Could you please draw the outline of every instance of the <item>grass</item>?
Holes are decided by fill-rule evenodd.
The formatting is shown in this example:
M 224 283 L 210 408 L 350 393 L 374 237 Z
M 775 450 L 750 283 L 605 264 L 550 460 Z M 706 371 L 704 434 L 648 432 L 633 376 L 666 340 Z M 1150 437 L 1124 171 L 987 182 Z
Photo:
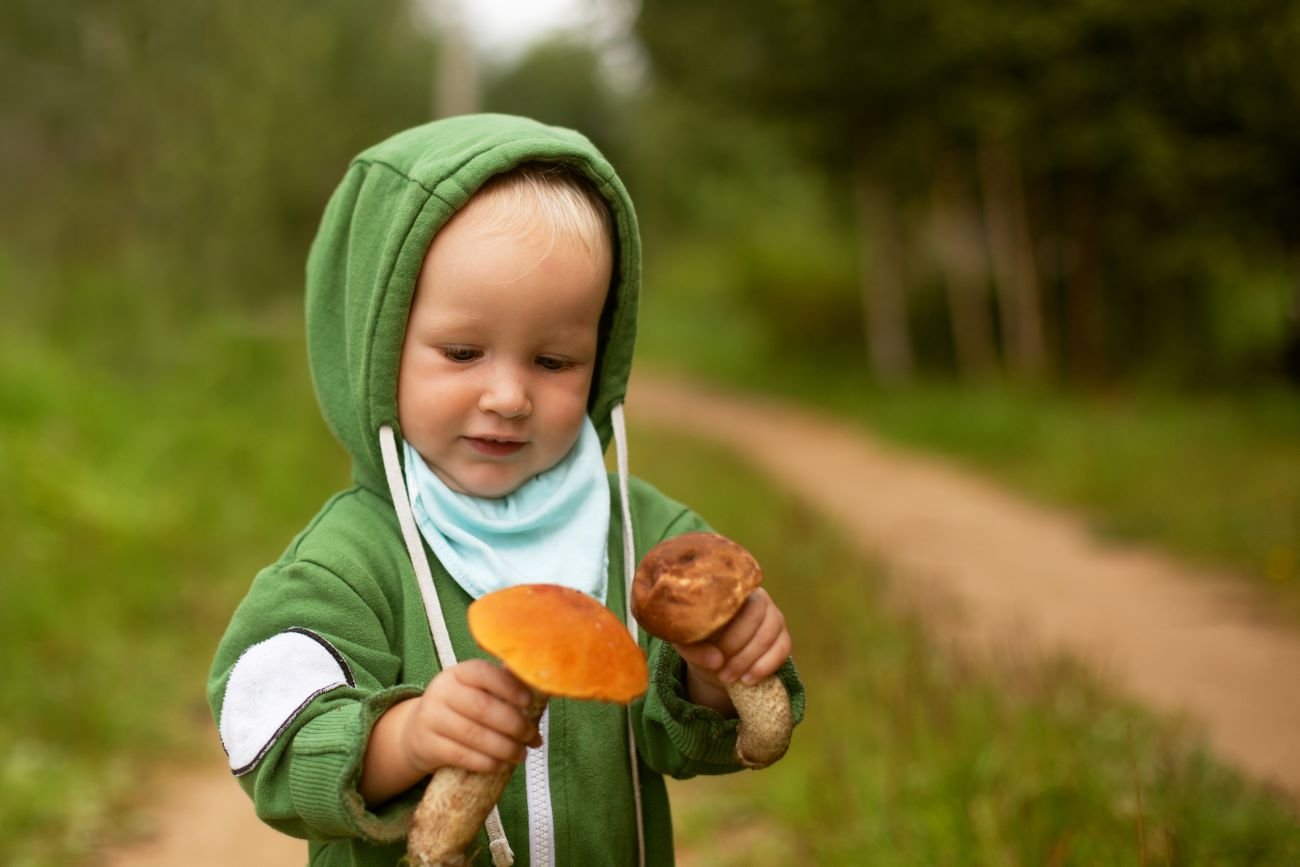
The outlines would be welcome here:
M 772 594 L 782 603 L 797 645 L 795 657 L 809 689 L 808 717 L 785 760 L 765 771 L 673 785 L 684 863 L 715 865 L 839 864 L 942 865 L 1288 865 L 1300 862 L 1300 825 L 1284 803 L 1214 763 L 1188 726 L 1155 718 L 1114 698 L 1091 676 L 1064 659 L 1037 661 L 1031 648 L 1014 648 L 993 663 L 976 665 L 937 648 L 917 625 L 882 608 L 878 571 L 852 554 L 828 526 L 725 452 L 651 432 L 634 436 L 633 468 L 702 512 L 721 531 L 746 542 L 764 564 Z
M 697 315 L 682 317 L 682 299 L 651 296 L 645 306 L 642 347 L 648 367 L 706 378 L 732 387 L 785 396 L 835 413 L 900 444 L 943 454 L 1044 502 L 1064 506 L 1085 516 L 1101 536 L 1122 543 L 1154 543 L 1214 568 L 1238 572 L 1272 593 L 1296 618 L 1300 617 L 1300 399 L 1295 392 L 1268 390 L 1216 396 L 1174 395 L 1146 388 L 1097 396 L 994 384 L 971 386 L 925 380 L 907 388 L 885 389 L 867 382 L 860 358 L 829 360 L 797 347 L 769 346 L 757 324 L 738 313 L 727 314 L 717 299 L 691 299 Z M 707 337 L 720 321 L 728 323 L 721 338 Z
M 61 864 L 84 852 L 114 821 L 113 809 L 139 784 L 139 760 L 182 753 L 210 729 L 203 689 L 207 664 L 235 598 L 257 568 L 276 557 L 312 508 L 344 480 L 345 464 L 318 420 L 294 329 L 256 333 L 233 321 L 192 328 L 162 360 L 133 356 L 127 340 L 114 356 L 7 327 L 0 336 L 0 487 L 0 544 L 5 552 L 0 595 L 0 663 L 9 680 L 0 703 L 0 864 Z
M 120 822 L 124 802 L 138 795 L 142 765 L 185 755 L 212 730 L 202 692 L 209 656 L 237 598 L 256 569 L 275 557 L 327 494 L 345 482 L 345 459 L 322 428 L 307 381 L 296 313 L 247 320 L 231 317 L 155 336 L 108 334 L 93 325 L 133 320 L 103 316 L 26 328 L 12 320 L 0 327 L 0 545 L 6 553 L 0 591 L 0 663 L 8 676 L 0 707 L 0 863 L 24 867 L 77 863 Z M 1125 706 L 1066 663 L 980 671 L 935 649 L 915 627 L 880 609 L 873 571 L 848 554 L 829 529 L 729 457 L 698 445 L 641 431 L 634 440 L 633 467 L 754 548 L 769 567 L 773 590 L 786 604 L 810 692 L 810 714 L 787 761 L 767 772 L 686 784 L 679 792 L 681 838 L 708 863 L 1082 864 L 1138 862 L 1135 777 L 1142 790 L 1148 861 L 1154 864 L 1300 864 L 1300 840 L 1294 818 L 1282 804 L 1207 759 L 1192 735 Z

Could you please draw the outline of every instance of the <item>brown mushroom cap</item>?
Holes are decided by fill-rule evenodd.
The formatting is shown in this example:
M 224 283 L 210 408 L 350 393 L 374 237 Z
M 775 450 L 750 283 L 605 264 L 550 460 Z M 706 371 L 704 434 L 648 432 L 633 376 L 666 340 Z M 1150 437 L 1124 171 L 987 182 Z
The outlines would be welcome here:
M 646 691 L 649 679 L 645 657 L 625 626 L 608 608 L 584 593 L 557 585 L 528 583 L 489 593 L 468 606 L 468 622 L 472 635 L 483 649 L 500 659 L 511 672 L 538 691 L 550 695 L 626 704 Z
M 746 599 L 762 582 L 762 571 L 754 557 L 741 545 L 715 533 L 693 532 L 663 541 L 647 552 L 637 569 L 632 587 L 633 615 L 652 634 L 671 642 L 692 643 L 706 638 L 731 619 Z

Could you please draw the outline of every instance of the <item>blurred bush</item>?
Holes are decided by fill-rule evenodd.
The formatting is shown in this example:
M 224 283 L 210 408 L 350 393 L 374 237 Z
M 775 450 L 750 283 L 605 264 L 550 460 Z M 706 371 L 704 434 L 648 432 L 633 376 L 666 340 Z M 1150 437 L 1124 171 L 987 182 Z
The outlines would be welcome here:
M 1049 4 L 926 0 L 915 2 L 824 0 L 693 3 L 682 0 L 645 0 L 637 28 L 651 65 L 655 99 L 688 106 L 697 122 L 686 128 L 642 127 L 643 140 L 671 144 L 670 172 L 715 165 L 718 142 L 727 142 L 737 189 L 750 189 L 751 215 L 785 207 L 744 152 L 753 147 L 750 129 L 763 126 L 788 157 L 828 180 L 830 213 L 856 213 L 842 242 L 857 260 L 869 355 L 877 378 L 898 380 L 925 368 L 975 373 L 962 339 L 988 342 L 1004 371 L 1016 378 L 1110 386 L 1143 378 L 1184 385 L 1241 386 L 1300 374 L 1300 210 L 1293 192 L 1300 183 L 1300 115 L 1287 109 L 1300 97 L 1300 9 L 1278 0 L 1226 4 L 1210 0 L 1182 0 L 1150 6 L 1088 0 Z M 926 243 L 936 224 L 969 228 L 974 253 Z M 707 193 L 674 207 L 673 220 L 689 221 Z M 744 243 L 718 253 L 746 258 L 754 251 Z M 781 250 L 794 259 L 797 234 Z
M 16 0 L 0 9 L 4 49 L 0 54 L 0 163 L 5 170 L 6 207 L 0 210 L 0 231 L 7 256 L 33 280 L 45 273 L 50 291 L 38 303 L 64 316 L 75 303 L 59 274 L 84 269 L 122 274 L 110 292 L 118 304 L 124 292 L 148 295 L 147 301 L 183 312 L 211 302 L 250 302 L 299 293 L 302 263 L 324 201 L 356 151 L 390 133 L 428 118 L 432 51 L 400 0 L 359 4 L 341 0 L 304 4 L 275 0 L 235 0 L 218 4 L 180 4 L 150 0 L 57 3 Z M 30 307 L 38 293 L 19 292 L 6 302 Z

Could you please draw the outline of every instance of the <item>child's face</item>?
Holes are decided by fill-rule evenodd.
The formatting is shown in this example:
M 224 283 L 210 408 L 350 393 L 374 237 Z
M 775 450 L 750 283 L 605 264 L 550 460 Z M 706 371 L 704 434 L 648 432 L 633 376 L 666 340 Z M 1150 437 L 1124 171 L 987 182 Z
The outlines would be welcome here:
M 585 415 L 597 350 L 599 322 L 611 275 L 611 256 L 607 242 L 597 254 L 544 224 L 508 231 L 487 223 L 498 203 L 473 201 L 437 234 L 425 258 L 412 305 L 399 367 L 398 412 L 403 436 L 452 490 L 481 497 L 502 497 L 560 461 L 576 443 Z

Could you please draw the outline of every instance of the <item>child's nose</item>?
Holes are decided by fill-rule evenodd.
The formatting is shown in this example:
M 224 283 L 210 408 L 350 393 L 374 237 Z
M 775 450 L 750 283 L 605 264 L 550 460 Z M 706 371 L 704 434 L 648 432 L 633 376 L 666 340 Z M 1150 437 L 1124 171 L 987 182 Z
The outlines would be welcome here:
M 531 413 L 532 407 L 524 382 L 516 376 L 507 374 L 494 377 L 480 397 L 479 407 L 482 411 L 496 414 L 504 418 L 511 419 L 525 417 Z

